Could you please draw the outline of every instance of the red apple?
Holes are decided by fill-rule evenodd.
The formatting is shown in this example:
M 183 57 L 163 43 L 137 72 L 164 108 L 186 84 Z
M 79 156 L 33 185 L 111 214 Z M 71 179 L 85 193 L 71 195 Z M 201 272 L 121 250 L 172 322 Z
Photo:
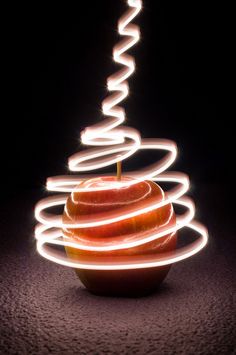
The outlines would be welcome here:
M 149 200 L 154 198 L 157 202 L 163 199 L 164 194 L 161 188 L 155 183 L 151 181 L 144 181 L 124 187 L 97 191 L 73 192 L 73 199 L 71 195 L 67 201 L 65 211 L 63 217 L 63 223 L 78 223 L 79 219 L 87 217 L 90 220 L 97 220 L 98 217 L 109 212 L 127 208 L 131 209 L 137 206 L 141 206 Z M 140 269 L 122 270 L 93 270 L 75 269 L 79 278 L 88 290 L 96 294 L 130 296 L 137 296 L 146 294 L 154 291 L 165 278 L 170 268 L 170 265 L 165 266 Z M 69 237 L 74 241 L 80 241 L 84 239 L 94 242 L 104 243 L 107 240 L 117 240 L 121 238 L 128 240 L 131 237 L 152 230 L 158 231 L 162 226 L 169 227 L 173 226 L 176 220 L 171 203 L 167 205 L 146 213 L 117 222 L 106 225 L 88 228 L 67 228 L 63 230 L 64 236 Z M 148 254 L 155 254 L 173 251 L 176 247 L 176 234 L 169 234 L 156 240 L 131 248 L 108 251 L 87 251 L 66 247 L 66 251 L 69 257 L 76 260 L 90 259 L 92 261 L 99 260 L 99 257 L 104 259 L 108 258 L 140 256 L 141 257 Z M 103 177 L 98 179 L 92 179 L 81 184 L 95 186 L 100 183 L 112 184 L 116 177 Z

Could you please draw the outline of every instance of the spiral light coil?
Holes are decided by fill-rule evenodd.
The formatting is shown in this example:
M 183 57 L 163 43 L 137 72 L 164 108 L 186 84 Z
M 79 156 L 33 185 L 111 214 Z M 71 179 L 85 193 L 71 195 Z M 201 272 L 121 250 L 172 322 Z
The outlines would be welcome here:
M 114 48 L 113 54 L 115 62 L 122 65 L 122 69 L 108 78 L 107 84 L 108 90 L 112 93 L 103 102 L 102 107 L 104 115 L 108 117 L 102 122 L 87 128 L 81 133 L 81 139 L 84 144 L 97 147 L 77 153 L 69 158 L 69 170 L 79 172 L 90 171 L 106 167 L 130 157 L 139 150 L 147 150 L 154 149 L 166 151 L 165 157 L 156 163 L 136 171 L 122 174 L 133 178 L 114 181 L 110 184 L 99 183 L 95 186 L 81 186 L 81 182 L 87 180 L 89 176 L 62 176 L 49 178 L 47 182 L 47 189 L 51 191 L 67 193 L 42 199 L 36 206 L 35 215 L 39 223 L 36 227 L 35 232 L 38 252 L 47 259 L 66 266 L 84 269 L 111 270 L 145 268 L 171 264 L 189 257 L 201 250 L 207 244 L 208 234 L 206 228 L 194 220 L 195 208 L 194 204 L 189 197 L 183 197 L 189 187 L 189 179 L 185 174 L 173 172 L 165 172 L 173 163 L 177 155 L 176 144 L 172 141 L 160 139 L 141 139 L 139 132 L 133 128 L 121 126 L 125 119 L 125 110 L 118 104 L 125 99 L 129 92 L 128 79 L 135 69 L 135 61 L 126 51 L 137 43 L 140 37 L 139 27 L 131 22 L 142 9 L 142 0 L 128 0 L 128 10 L 119 20 L 118 29 L 123 38 Z M 175 187 L 166 193 L 161 201 L 149 200 L 140 207 L 124 210 L 122 214 L 116 211 L 107 212 L 106 217 L 91 221 L 91 219 L 81 218 L 79 223 L 63 224 L 61 215 L 56 215 L 46 212 L 48 208 L 59 206 L 65 206 L 68 197 L 72 192 L 107 190 L 127 186 L 146 180 L 174 183 Z M 63 238 L 62 233 L 62 228 L 80 228 L 95 227 L 116 222 L 154 210 L 170 203 L 185 206 L 186 212 L 177 216 L 175 226 L 160 229 L 157 233 L 151 232 L 128 242 L 121 239 L 116 244 L 103 243 L 99 245 L 89 242 L 81 244 L 72 240 Z M 124 258 L 106 262 L 98 261 L 94 262 L 76 261 L 60 254 L 53 246 L 57 245 L 71 247 L 78 249 L 94 251 L 104 251 L 124 249 L 144 244 L 175 232 L 184 227 L 190 228 L 199 234 L 198 239 L 184 247 L 164 255 L 160 255 L 140 257 Z

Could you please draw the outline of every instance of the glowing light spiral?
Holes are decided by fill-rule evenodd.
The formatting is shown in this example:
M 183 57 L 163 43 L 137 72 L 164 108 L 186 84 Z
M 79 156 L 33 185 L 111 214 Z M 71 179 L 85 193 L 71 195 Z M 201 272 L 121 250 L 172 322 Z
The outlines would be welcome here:
M 141 139 L 139 132 L 129 127 L 121 126 L 125 119 L 125 110 L 118 104 L 125 99 L 129 92 L 128 79 L 135 69 L 135 63 L 133 57 L 127 54 L 127 50 L 137 43 L 140 37 L 139 27 L 131 22 L 141 10 L 142 6 L 141 0 L 128 0 L 128 11 L 119 19 L 118 29 L 123 38 L 114 48 L 113 54 L 115 62 L 123 66 L 118 72 L 108 78 L 107 84 L 108 90 L 112 93 L 103 102 L 102 106 L 104 115 L 108 117 L 102 122 L 87 128 L 81 133 L 81 139 L 84 144 L 97 147 L 77 153 L 69 158 L 69 169 L 76 172 L 91 171 L 105 167 L 123 160 L 131 156 L 138 150 L 163 150 L 167 153 L 164 158 L 149 167 L 123 174 L 124 178 L 108 184 L 101 181 L 94 185 L 80 186 L 82 181 L 87 180 L 89 176 L 64 176 L 49 178 L 47 182 L 47 189 L 56 192 L 64 192 L 65 194 L 45 198 L 36 205 L 35 216 L 39 223 L 36 227 L 35 234 L 37 241 L 37 250 L 44 257 L 59 264 L 82 269 L 115 270 L 153 267 L 171 264 L 192 256 L 202 249 L 207 244 L 208 234 L 206 228 L 194 220 L 195 208 L 193 201 L 188 197 L 183 197 L 189 187 L 189 179 L 185 174 L 173 172 L 165 172 L 173 163 L 177 155 L 177 149 L 174 142 L 161 139 Z M 65 206 L 68 196 L 75 191 L 92 191 L 113 189 L 137 183 L 141 181 L 148 180 L 173 183 L 175 186 L 163 196 L 162 201 L 149 200 L 140 207 L 126 210 L 121 214 L 116 211 L 107 212 L 106 217 L 91 221 L 91 219 L 81 218 L 79 223 L 67 224 L 62 224 L 62 216 L 49 213 L 45 210 L 57 206 Z M 116 222 L 154 210 L 169 203 L 185 206 L 186 212 L 177 216 L 175 226 L 160 229 L 157 233 L 151 232 L 128 242 L 120 239 L 116 244 L 103 243 L 99 245 L 90 242 L 82 244 L 62 237 L 62 228 L 83 228 L 100 226 Z M 198 238 L 186 246 L 165 255 L 150 255 L 123 259 L 106 262 L 98 261 L 94 262 L 76 261 L 60 254 L 54 246 L 58 245 L 93 251 L 118 250 L 133 247 L 147 243 L 179 230 L 184 227 L 190 228 L 198 234 Z M 125 179 L 126 175 L 133 179 Z M 95 176 L 90 174 L 90 178 Z

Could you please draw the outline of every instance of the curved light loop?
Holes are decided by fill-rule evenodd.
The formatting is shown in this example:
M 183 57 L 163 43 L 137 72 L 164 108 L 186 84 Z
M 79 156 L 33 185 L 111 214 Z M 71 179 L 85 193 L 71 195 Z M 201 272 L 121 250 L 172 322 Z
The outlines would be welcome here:
M 139 27 L 131 22 L 138 14 L 143 6 L 141 0 L 128 0 L 128 10 L 119 20 L 118 29 L 123 38 L 114 48 L 113 55 L 115 62 L 122 65 L 122 69 L 108 78 L 107 87 L 111 94 L 102 103 L 103 114 L 108 117 L 103 121 L 85 129 L 81 134 L 82 143 L 94 147 L 85 151 L 79 152 L 69 158 L 69 170 L 79 172 L 85 172 L 103 168 L 127 159 L 140 150 L 163 150 L 167 154 L 157 162 L 142 169 L 122 174 L 126 176 L 133 178 L 118 180 L 106 185 L 84 186 L 83 182 L 89 178 L 97 177 L 97 175 L 61 176 L 49 178 L 47 182 L 47 190 L 65 193 L 41 199 L 35 208 L 35 216 L 39 223 L 35 229 L 35 237 L 37 241 L 37 250 L 44 257 L 56 263 L 75 268 L 98 270 L 118 270 L 156 267 L 175 263 L 196 254 L 207 244 L 208 233 L 205 227 L 194 220 L 195 208 L 193 201 L 189 198 L 183 196 L 189 189 L 189 179 L 185 174 L 165 171 L 173 164 L 177 156 L 177 148 L 175 143 L 169 140 L 157 139 L 141 139 L 139 132 L 135 128 L 120 126 L 125 120 L 125 110 L 118 105 L 128 96 L 129 86 L 127 80 L 135 70 L 135 59 L 126 52 L 140 40 Z M 125 187 L 145 180 L 174 183 L 174 187 L 167 192 L 161 202 L 150 199 L 140 207 L 124 208 L 113 210 L 104 217 L 93 220 L 80 217 L 80 223 L 63 224 L 61 215 L 55 215 L 46 210 L 60 206 L 65 206 L 68 196 L 74 192 L 106 190 Z M 85 241 L 81 242 L 73 241 L 63 235 L 62 229 L 71 228 L 88 228 L 106 225 L 117 222 L 146 213 L 170 203 L 185 207 L 185 212 L 177 216 L 175 226 L 165 227 L 136 236 L 128 241 L 121 238 L 101 243 Z M 102 252 L 136 247 L 174 233 L 182 228 L 190 228 L 199 236 L 196 240 L 183 247 L 171 252 L 160 254 L 121 258 L 117 257 L 112 259 L 107 258 L 95 260 L 73 260 L 58 252 L 53 246 L 57 245 L 71 247 L 76 249 Z

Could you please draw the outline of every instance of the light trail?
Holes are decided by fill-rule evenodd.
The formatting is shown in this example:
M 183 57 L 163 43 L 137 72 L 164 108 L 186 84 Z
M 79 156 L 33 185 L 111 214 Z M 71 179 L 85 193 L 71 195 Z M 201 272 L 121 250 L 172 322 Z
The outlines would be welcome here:
M 35 234 L 37 241 L 37 250 L 42 256 L 56 263 L 75 268 L 101 270 L 117 270 L 154 267 L 171 264 L 187 258 L 197 253 L 207 244 L 208 232 L 204 226 L 193 220 L 195 212 L 195 206 L 191 199 L 183 196 L 189 189 L 189 178 L 183 173 L 165 172 L 176 159 L 177 153 L 176 144 L 172 141 L 160 139 L 141 139 L 139 132 L 131 127 L 121 126 L 126 117 L 124 109 L 119 105 L 127 96 L 129 92 L 129 86 L 127 80 L 135 70 L 135 60 L 126 52 L 139 41 L 140 37 L 139 27 L 131 22 L 141 10 L 142 6 L 141 0 L 128 0 L 128 10 L 119 20 L 118 29 L 123 38 L 114 48 L 113 55 L 114 61 L 123 66 L 118 72 L 110 76 L 107 81 L 107 86 L 111 94 L 102 103 L 103 114 L 108 117 L 103 121 L 85 129 L 81 134 L 81 140 L 85 145 L 96 146 L 85 151 L 79 152 L 69 158 L 69 170 L 77 172 L 91 171 L 106 167 L 128 158 L 140 150 L 162 150 L 166 152 L 165 157 L 153 164 L 140 170 L 122 174 L 122 179 L 109 183 L 97 178 L 96 183 L 81 184 L 87 179 L 91 179 L 95 175 L 77 176 L 64 176 L 49 178 L 47 182 L 47 190 L 57 192 L 64 192 L 65 194 L 45 198 L 36 205 L 35 216 L 39 223 L 36 227 Z M 97 191 L 127 187 L 145 180 L 174 183 L 174 187 L 166 193 L 161 201 L 149 199 L 140 206 L 128 207 L 107 212 L 106 216 L 93 220 L 81 217 L 79 223 L 63 224 L 61 215 L 54 215 L 46 210 L 58 206 L 65 206 L 68 197 L 72 192 Z M 146 213 L 161 207 L 170 203 L 182 206 L 186 209 L 185 213 L 178 215 L 174 226 L 161 227 L 158 231 L 142 234 L 129 241 L 118 238 L 116 243 L 104 242 L 99 246 L 98 243 L 86 242 L 81 243 L 69 240 L 63 236 L 62 229 L 88 228 L 106 225 L 117 222 Z M 198 239 L 184 247 L 164 255 L 160 254 L 126 258 L 115 258 L 111 260 L 76 261 L 62 255 L 53 246 L 58 245 L 82 250 L 97 251 L 110 251 L 136 247 L 175 232 L 183 228 L 189 228 L 198 234 Z

